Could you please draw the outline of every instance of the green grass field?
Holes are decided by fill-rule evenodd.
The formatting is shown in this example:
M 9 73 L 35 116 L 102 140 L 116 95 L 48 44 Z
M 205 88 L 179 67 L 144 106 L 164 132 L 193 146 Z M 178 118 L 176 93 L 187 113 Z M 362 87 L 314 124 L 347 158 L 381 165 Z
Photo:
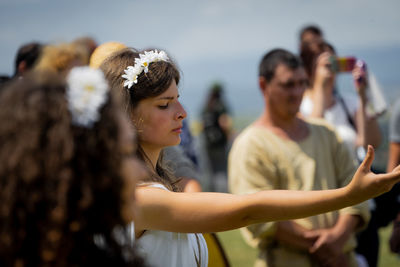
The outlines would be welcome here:
M 252 248 L 246 244 L 242 238 L 239 230 L 232 230 L 234 231 L 229 231 L 218 233 L 219 238 L 230 262 L 232 267 L 240 267 L 253 266 L 254 261 L 256 257 L 257 253 L 256 249 Z M 390 252 L 388 244 L 388 240 L 390 236 L 392 227 L 390 224 L 389 226 L 380 230 L 381 245 L 380 250 L 380 255 L 379 260 L 378 267 L 396 267 L 400 266 L 400 257 Z

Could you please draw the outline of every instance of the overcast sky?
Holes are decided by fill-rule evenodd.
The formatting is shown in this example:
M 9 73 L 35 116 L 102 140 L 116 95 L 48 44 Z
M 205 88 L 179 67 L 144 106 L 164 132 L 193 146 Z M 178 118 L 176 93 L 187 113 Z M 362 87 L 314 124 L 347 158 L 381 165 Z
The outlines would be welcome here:
M 68 0 L 0 0 L 0 23 L 1 59 L 0 72 L 10 72 L 14 54 L 18 46 L 27 41 L 36 40 L 48 42 L 55 41 L 69 41 L 81 35 L 92 35 L 99 43 L 114 40 L 120 41 L 135 47 L 157 46 L 166 48 L 179 60 L 184 61 L 202 58 L 229 57 L 254 51 L 262 52 L 271 47 L 281 46 L 291 49 L 296 49 L 297 34 L 300 27 L 308 23 L 318 23 L 326 33 L 328 39 L 332 39 L 337 47 L 371 47 L 385 45 L 400 45 L 400 1 L 396 0 L 337 0 L 333 1 L 313 0 L 280 0 L 276 1 L 256 0 L 183 0 L 179 1 L 133 0 Z
M 284 47 L 296 53 L 298 32 L 301 27 L 310 23 L 318 24 L 324 31 L 328 40 L 333 42 L 337 49 L 347 51 L 358 49 L 369 49 L 391 47 L 400 47 L 400 0 L 332 0 L 328 1 L 318 0 L 279 0 L 275 1 L 259 0 L 184 0 L 180 1 L 154 0 L 67 0 L 0 0 L 0 74 L 11 74 L 13 70 L 13 62 L 17 48 L 22 44 L 30 41 L 53 42 L 69 41 L 84 35 L 90 35 L 100 43 L 108 41 L 119 41 L 136 48 L 155 47 L 166 49 L 178 62 L 184 73 L 186 66 L 189 70 L 186 78 L 188 85 L 193 76 L 190 72 L 198 61 L 213 66 L 236 57 L 256 69 L 259 59 L 269 48 Z M 203 74 L 207 79 L 220 78 L 218 74 L 210 74 L 203 70 Z

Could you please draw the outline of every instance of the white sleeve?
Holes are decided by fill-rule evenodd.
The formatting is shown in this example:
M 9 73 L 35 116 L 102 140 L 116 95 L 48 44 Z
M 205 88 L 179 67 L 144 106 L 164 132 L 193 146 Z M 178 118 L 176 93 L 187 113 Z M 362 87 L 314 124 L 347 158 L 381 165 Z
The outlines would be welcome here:
M 300 106 L 300 112 L 303 116 L 308 117 L 311 115 L 313 107 L 313 104 L 310 98 L 306 96 L 304 96 L 302 100 L 302 102 Z

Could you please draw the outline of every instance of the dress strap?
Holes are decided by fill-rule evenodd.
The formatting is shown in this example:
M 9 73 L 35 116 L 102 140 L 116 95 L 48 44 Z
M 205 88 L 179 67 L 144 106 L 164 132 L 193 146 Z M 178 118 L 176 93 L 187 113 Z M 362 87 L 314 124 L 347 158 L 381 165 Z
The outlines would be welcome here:
M 195 258 L 197 266 L 197 267 L 201 267 L 202 266 L 201 255 L 201 247 L 199 237 L 197 233 L 193 234 L 195 235 L 197 246 L 198 246 L 199 258 L 197 258 L 195 250 L 194 253 Z
M 158 183 L 139 183 L 138 186 L 148 187 L 152 187 L 161 189 L 165 190 L 170 191 L 169 189 L 162 184 Z

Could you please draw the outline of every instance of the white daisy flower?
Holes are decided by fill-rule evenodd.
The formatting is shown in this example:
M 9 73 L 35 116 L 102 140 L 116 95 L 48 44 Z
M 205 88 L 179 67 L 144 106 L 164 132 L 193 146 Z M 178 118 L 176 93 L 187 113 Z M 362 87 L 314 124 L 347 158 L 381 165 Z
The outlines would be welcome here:
M 135 58 L 135 65 L 133 66 L 128 66 L 124 71 L 125 75 L 124 73 L 121 77 L 125 79 L 124 85 L 123 86 L 128 88 L 129 89 L 134 85 L 132 84 L 137 84 L 137 79 L 139 75 L 143 72 L 148 73 L 148 68 L 150 64 L 150 63 L 160 61 L 169 61 L 167 54 L 163 51 L 158 52 L 157 50 L 152 50 L 150 51 L 145 51 L 144 54 L 139 54 L 139 58 Z
M 137 81 L 138 71 L 133 67 L 132 66 L 128 66 L 127 69 L 124 70 L 125 74 L 121 77 L 127 80 L 124 83 L 124 87 L 132 88 L 130 87 L 135 83 L 136 85 Z
M 100 118 L 99 109 L 106 101 L 107 93 L 109 88 L 102 71 L 85 66 L 86 67 L 76 67 L 71 70 L 67 77 L 68 88 L 66 93 L 70 112 L 72 115 L 72 120 L 74 124 L 85 127 L 90 127 Z

